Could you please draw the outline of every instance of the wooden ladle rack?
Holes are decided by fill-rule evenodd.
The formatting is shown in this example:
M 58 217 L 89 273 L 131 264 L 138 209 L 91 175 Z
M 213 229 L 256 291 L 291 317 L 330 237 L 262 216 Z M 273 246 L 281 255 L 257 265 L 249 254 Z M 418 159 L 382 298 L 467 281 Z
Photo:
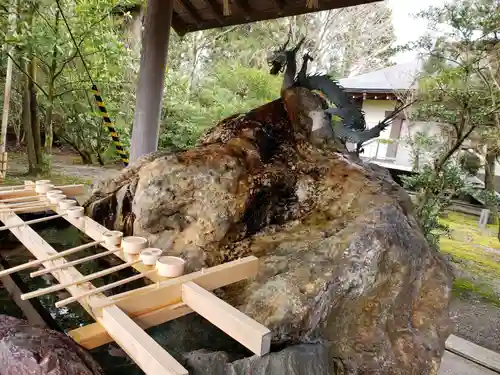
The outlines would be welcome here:
M 209 291 L 255 276 L 258 270 L 258 258 L 251 256 L 184 275 L 185 260 L 167 255 L 168 249 L 150 248 L 147 239 L 140 237 L 124 237 L 121 232 L 109 230 L 85 215 L 84 210 L 73 197 L 83 193 L 84 185 L 55 186 L 48 180 L 27 181 L 19 186 L 0 186 L 0 231 L 8 230 L 28 249 L 35 259 L 0 272 L 0 278 L 26 269 L 41 268 L 30 273 L 31 278 L 50 273 L 60 283 L 52 286 L 21 295 L 21 299 L 26 300 L 62 290 L 68 291 L 72 297 L 56 302 L 56 307 L 62 307 L 77 301 L 97 322 L 69 331 L 68 335 L 85 348 L 90 349 L 115 341 L 137 364 L 147 374 L 153 375 L 164 374 L 188 374 L 187 370 L 146 333 L 144 329 L 196 312 L 256 354 L 262 356 L 270 351 L 271 334 L 270 330 L 217 297 Z M 30 225 L 51 220 L 62 218 L 91 238 L 92 242 L 59 252 L 53 249 Z M 74 266 L 105 256 L 116 256 L 122 260 L 123 264 L 84 276 Z M 96 279 L 130 267 L 138 271 L 136 275 L 97 287 L 91 283 Z M 107 297 L 101 293 L 141 278 L 146 278 L 152 281 L 150 285 Z M 76 254 L 94 246 L 103 247 L 104 251 L 71 261 L 64 258 L 71 254 Z M 20 219 L 18 213 L 41 212 L 54 211 L 50 216 L 27 221 Z

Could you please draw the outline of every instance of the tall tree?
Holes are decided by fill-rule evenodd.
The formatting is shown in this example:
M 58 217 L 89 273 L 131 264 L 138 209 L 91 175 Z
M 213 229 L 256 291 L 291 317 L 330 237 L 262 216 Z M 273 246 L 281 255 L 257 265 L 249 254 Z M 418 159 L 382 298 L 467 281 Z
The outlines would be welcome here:
M 494 115 L 500 108 L 496 100 L 498 93 L 490 90 L 487 83 L 481 76 L 489 58 L 478 46 L 490 39 L 492 32 L 485 32 L 484 25 L 493 23 L 498 16 L 493 0 L 476 1 L 466 0 L 458 0 L 441 8 L 433 7 L 419 14 L 428 20 L 431 28 L 442 32 L 442 36 L 435 40 L 425 36 L 418 44 L 428 58 L 425 72 L 419 83 L 420 105 L 417 116 L 422 120 L 431 120 L 448 125 L 448 142 L 443 143 L 425 177 L 421 179 L 422 184 L 416 211 L 423 221 L 434 220 L 429 215 L 435 215 L 445 207 L 435 199 L 445 187 L 450 160 L 470 137 L 481 129 L 495 126 Z M 433 209 L 428 206 L 438 204 L 438 209 Z M 486 11 L 488 6 L 490 11 Z

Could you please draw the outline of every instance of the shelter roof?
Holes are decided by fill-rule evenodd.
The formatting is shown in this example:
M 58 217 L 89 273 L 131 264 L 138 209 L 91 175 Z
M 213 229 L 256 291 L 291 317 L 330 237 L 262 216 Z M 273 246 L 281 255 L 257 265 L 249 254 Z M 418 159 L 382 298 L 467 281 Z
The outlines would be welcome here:
M 307 3 L 313 0 L 229 0 L 229 6 L 230 14 L 224 15 L 224 0 L 175 0 L 172 24 L 174 29 L 178 34 L 183 35 L 190 32 L 207 29 L 236 25 L 297 15 L 324 10 L 328 10 L 357 5 L 375 2 L 381 0 L 316 0 L 318 4 L 318 8 L 310 8 Z

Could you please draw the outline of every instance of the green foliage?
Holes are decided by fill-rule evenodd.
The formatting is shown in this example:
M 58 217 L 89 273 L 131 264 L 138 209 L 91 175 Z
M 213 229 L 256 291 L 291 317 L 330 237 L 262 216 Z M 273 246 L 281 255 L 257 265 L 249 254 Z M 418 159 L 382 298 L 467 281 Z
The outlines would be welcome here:
M 451 162 L 446 162 L 438 173 L 429 165 L 425 165 L 419 174 L 403 177 L 404 187 L 417 192 L 417 207 L 419 207 L 419 217 L 424 234 L 431 245 L 438 245 L 440 235 L 448 233 L 449 229 L 447 225 L 440 222 L 439 218 L 446 208 L 451 205 L 451 199 L 460 195 L 472 192 L 472 186 L 466 182 L 466 176 L 459 166 Z
M 419 191 L 416 212 L 422 224 L 425 234 L 431 243 L 436 243 L 438 239 L 436 232 L 447 229 L 442 227 L 437 218 L 450 203 L 451 197 L 470 192 L 472 187 L 465 183 L 465 170 L 470 174 L 475 174 L 480 166 L 481 162 L 471 157 L 460 159 L 458 164 L 454 162 L 455 156 L 467 139 L 479 133 L 481 128 L 500 125 L 494 121 L 500 97 L 500 86 L 494 87 L 495 74 L 491 77 L 486 76 L 498 68 L 498 56 L 491 52 L 490 44 L 491 38 L 498 40 L 495 29 L 492 25 L 500 25 L 500 20 L 497 1 L 491 0 L 457 0 L 442 7 L 432 7 L 419 15 L 428 21 L 431 30 L 440 32 L 440 37 L 435 41 L 428 35 L 415 44 L 427 58 L 423 72 L 419 78 L 418 93 L 419 103 L 414 114 L 415 120 L 438 122 L 443 132 L 444 142 L 430 144 L 424 139 L 415 139 L 412 145 L 417 145 L 416 159 L 422 152 L 418 149 L 432 148 L 424 152 L 432 157 L 432 163 L 424 167 L 418 176 L 408 178 L 405 182 L 407 186 Z
M 193 146 L 202 134 L 210 127 L 224 118 L 236 113 L 242 113 L 278 98 L 281 82 L 280 78 L 271 76 L 265 71 L 254 68 L 246 67 L 238 64 L 230 66 L 221 65 L 216 66 L 210 77 L 205 78 L 188 100 L 184 85 L 180 81 L 177 74 L 173 73 L 167 76 L 165 103 L 162 115 L 162 131 L 160 137 L 160 147 L 169 150 L 183 149 Z
M 427 156 L 432 158 L 437 156 L 437 154 L 440 144 L 436 137 L 430 136 L 427 132 L 423 131 L 419 131 L 407 137 L 406 142 L 412 146 L 410 152 L 412 160 L 412 171 L 419 171 L 422 160 L 421 161 L 422 157 Z
M 463 151 L 459 157 L 459 164 L 462 169 L 469 174 L 469 175 L 474 176 L 478 173 L 479 169 L 483 166 L 481 160 L 478 155 L 468 151 Z
M 45 152 L 50 153 L 51 133 L 59 141 L 71 146 L 82 158 L 85 163 L 115 161 L 114 148 L 96 110 L 86 67 L 99 88 L 110 116 L 114 122 L 123 143 L 128 147 L 134 118 L 135 90 L 140 57 L 141 20 L 142 16 L 141 4 L 133 0 L 122 0 L 118 6 L 115 0 L 59 0 L 60 9 L 56 0 L 29 0 L 25 2 L 9 0 L 17 12 L 16 32 L 10 32 L 7 21 L 9 2 L 4 0 L 5 7 L 0 7 L 0 38 L 15 49 L 14 91 L 12 95 L 11 123 L 19 142 L 24 138 L 21 123 L 24 84 L 27 80 L 35 83 L 38 121 L 34 121 L 35 132 L 46 136 Z M 193 146 L 205 130 L 227 116 L 256 107 L 279 96 L 280 78 L 269 75 L 266 57 L 269 51 L 283 44 L 290 31 L 293 45 L 302 36 L 307 35 L 306 49 L 315 57 L 313 68 L 336 73 L 341 75 L 383 67 L 389 64 L 390 45 L 394 39 L 390 9 L 385 4 L 379 3 L 350 8 L 190 33 L 181 38 L 172 32 L 170 43 L 165 88 L 164 105 L 161 115 L 160 147 L 166 149 L 181 149 Z M 65 16 L 86 63 L 82 62 L 64 22 L 61 9 Z M 36 65 L 36 74 L 30 74 L 24 63 L 26 59 Z M 5 56 L 3 49 L 0 53 L 0 72 L 5 72 Z

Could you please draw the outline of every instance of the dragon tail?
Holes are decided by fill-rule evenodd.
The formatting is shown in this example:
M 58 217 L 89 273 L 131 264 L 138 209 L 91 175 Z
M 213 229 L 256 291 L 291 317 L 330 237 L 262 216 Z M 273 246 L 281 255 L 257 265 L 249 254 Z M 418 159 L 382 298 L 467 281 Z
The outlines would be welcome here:
M 305 76 L 300 74 L 297 78 L 296 83 L 299 87 L 304 87 L 310 90 L 317 90 L 322 92 L 330 102 L 332 102 L 337 108 L 352 109 L 350 113 L 358 113 L 357 117 L 364 120 L 362 121 L 354 121 L 356 122 L 347 121 L 346 127 L 356 131 L 362 131 L 366 130 L 366 125 L 364 118 L 364 112 L 353 103 L 348 95 L 339 83 L 327 75 L 314 74 Z

